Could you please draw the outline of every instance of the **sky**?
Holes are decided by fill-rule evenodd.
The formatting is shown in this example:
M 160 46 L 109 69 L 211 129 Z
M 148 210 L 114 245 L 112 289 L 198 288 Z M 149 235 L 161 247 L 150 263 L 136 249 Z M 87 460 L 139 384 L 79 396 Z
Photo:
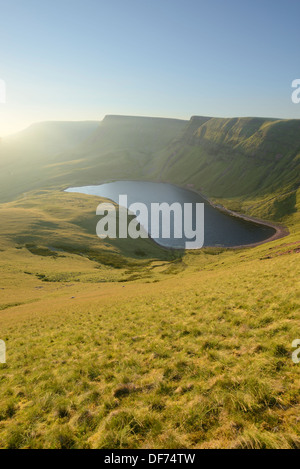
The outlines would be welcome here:
M 193 115 L 205 115 L 219 117 L 255 116 L 286 118 L 300 118 L 300 104 L 292 104 L 292 81 L 300 78 L 300 4 L 298 0 L 161 0 L 0 0 L 0 98 L 2 79 L 6 84 L 6 104 L 0 103 L 0 137 L 21 130 L 34 122 L 53 120 L 100 120 L 107 114 L 140 115 L 189 119 Z

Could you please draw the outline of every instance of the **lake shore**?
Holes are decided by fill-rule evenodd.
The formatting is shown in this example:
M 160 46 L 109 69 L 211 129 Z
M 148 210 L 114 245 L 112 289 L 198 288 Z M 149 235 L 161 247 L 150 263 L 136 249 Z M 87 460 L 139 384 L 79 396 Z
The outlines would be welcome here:
M 198 195 L 208 203 L 213 208 L 225 214 L 235 218 L 241 219 L 247 222 L 274 229 L 274 234 L 271 236 L 261 241 L 254 243 L 225 247 L 227 246 L 205 246 L 204 248 L 226 249 L 226 250 L 230 249 L 235 250 L 239 249 L 252 248 L 277 240 L 288 236 L 290 233 L 287 227 L 276 223 L 253 217 L 228 209 L 222 205 L 213 203 L 208 197 L 198 190 L 188 185 L 184 186 L 167 181 L 144 181 L 132 179 L 130 181 L 121 179 L 117 181 L 131 182 L 154 182 L 160 184 L 168 184 L 178 188 L 192 192 Z M 185 251 L 181 248 L 175 248 L 162 245 L 149 236 L 149 239 L 159 246 L 172 251 Z M 108 180 L 91 184 L 93 185 L 102 185 L 117 182 L 113 180 Z M 114 203 L 116 203 L 111 199 L 107 199 Z M 62 190 L 66 191 L 67 189 Z
M 173 184 L 177 187 L 192 191 L 200 196 L 208 203 L 214 208 L 230 216 L 237 218 L 256 224 L 263 226 L 269 227 L 274 229 L 275 233 L 270 237 L 262 241 L 256 243 L 252 243 L 247 245 L 232 246 L 225 249 L 239 249 L 256 247 L 288 236 L 290 233 L 287 227 L 285 226 L 261 219 L 245 215 L 235 211 L 228 209 L 222 205 L 213 203 L 210 199 L 201 192 L 193 188 L 186 186 L 184 187 L 179 185 Z

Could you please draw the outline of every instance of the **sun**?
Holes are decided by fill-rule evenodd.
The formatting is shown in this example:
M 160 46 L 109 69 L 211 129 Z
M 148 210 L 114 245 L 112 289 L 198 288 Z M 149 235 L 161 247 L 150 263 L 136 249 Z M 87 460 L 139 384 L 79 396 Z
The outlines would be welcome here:
M 30 119 L 26 118 L 26 116 L 21 116 L 11 112 L 7 109 L 5 104 L 0 104 L 0 138 L 5 138 L 18 132 L 26 128 L 32 123 Z

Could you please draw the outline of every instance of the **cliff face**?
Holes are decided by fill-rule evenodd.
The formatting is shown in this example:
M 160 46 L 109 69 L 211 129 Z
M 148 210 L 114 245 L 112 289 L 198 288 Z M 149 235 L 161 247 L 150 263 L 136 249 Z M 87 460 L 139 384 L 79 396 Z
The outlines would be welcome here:
M 194 134 L 195 144 L 209 143 L 226 147 L 236 150 L 253 157 L 268 160 L 276 159 L 281 155 L 292 155 L 300 151 L 300 121 L 294 120 L 270 120 L 255 118 L 246 118 L 244 119 L 211 119 L 199 127 Z
M 164 154 L 159 176 L 161 180 L 168 180 L 181 184 L 192 184 L 199 189 L 214 197 L 232 197 L 265 195 L 280 190 L 293 190 L 299 186 L 300 176 L 300 120 L 277 120 L 258 118 L 239 118 L 233 119 L 209 118 L 192 118 L 183 135 L 172 144 Z

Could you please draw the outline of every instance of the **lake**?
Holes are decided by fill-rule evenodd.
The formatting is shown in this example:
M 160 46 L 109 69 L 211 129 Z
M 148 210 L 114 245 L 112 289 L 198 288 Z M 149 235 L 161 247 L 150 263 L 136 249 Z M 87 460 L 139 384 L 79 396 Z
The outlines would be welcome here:
M 152 203 L 165 203 L 169 204 L 178 203 L 184 208 L 184 204 L 193 204 L 193 225 L 195 228 L 196 220 L 196 203 L 204 203 L 204 246 L 209 247 L 230 247 L 247 245 L 261 242 L 271 237 L 275 232 L 274 228 L 255 223 L 231 216 L 221 211 L 209 204 L 205 199 L 195 192 L 169 184 L 161 183 L 126 181 L 120 181 L 94 186 L 76 187 L 67 189 L 66 192 L 79 193 L 103 197 L 118 203 L 120 195 L 127 195 L 127 208 L 134 203 L 143 203 L 150 209 Z M 165 239 L 161 235 L 152 238 L 159 244 L 166 247 L 181 249 L 185 249 L 186 238 L 178 239 L 174 238 L 173 233 L 173 220 L 171 220 L 171 238 Z M 149 236 L 158 227 L 151 226 L 151 221 L 149 216 L 149 226 L 148 230 Z M 137 220 L 144 226 L 143 218 L 138 215 Z

